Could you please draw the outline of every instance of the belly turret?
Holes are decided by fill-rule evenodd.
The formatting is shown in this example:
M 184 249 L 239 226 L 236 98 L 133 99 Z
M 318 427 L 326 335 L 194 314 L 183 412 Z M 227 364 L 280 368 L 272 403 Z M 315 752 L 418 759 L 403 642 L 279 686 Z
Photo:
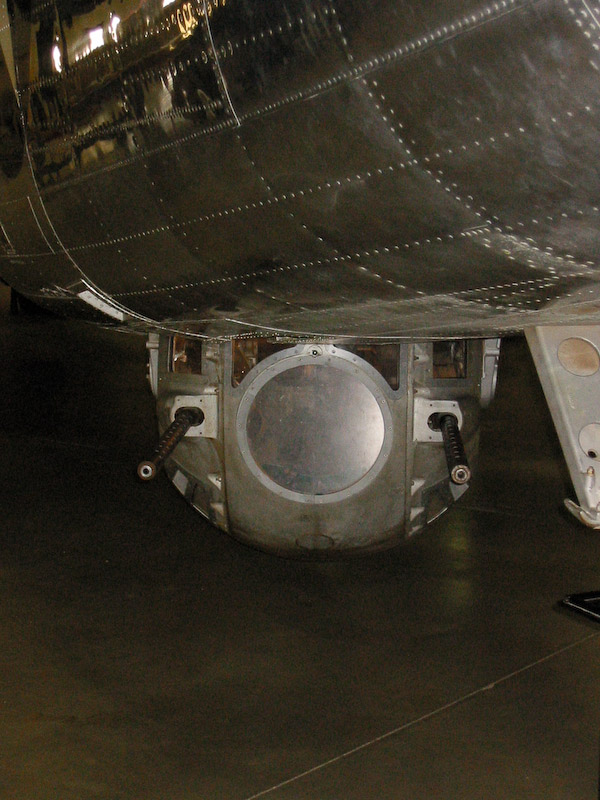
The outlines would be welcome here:
M 214 524 L 246 542 L 282 555 L 330 555 L 379 549 L 413 536 L 466 490 L 477 448 L 480 407 L 492 397 L 498 353 L 496 340 L 457 340 L 421 343 L 293 341 L 286 338 L 249 338 L 223 342 L 185 336 L 152 336 L 150 344 L 151 383 L 156 394 L 160 429 L 168 429 L 182 408 L 198 408 L 200 424 L 192 425 L 165 464 L 169 477 L 186 499 Z

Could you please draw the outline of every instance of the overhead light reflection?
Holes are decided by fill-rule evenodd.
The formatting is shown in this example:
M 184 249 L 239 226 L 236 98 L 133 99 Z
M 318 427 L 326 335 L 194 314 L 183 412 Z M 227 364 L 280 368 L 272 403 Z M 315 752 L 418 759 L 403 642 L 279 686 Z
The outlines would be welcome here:
M 58 73 L 62 72 L 62 56 L 60 48 L 56 43 L 52 49 L 52 60 L 54 68 Z
M 104 32 L 102 27 L 98 27 L 89 31 L 89 52 L 90 52 L 103 46 L 105 42 L 104 39 Z
M 120 18 L 116 15 L 111 15 L 110 20 L 108 26 L 108 31 L 111 38 L 116 42 L 118 38 L 118 27 L 120 23 Z

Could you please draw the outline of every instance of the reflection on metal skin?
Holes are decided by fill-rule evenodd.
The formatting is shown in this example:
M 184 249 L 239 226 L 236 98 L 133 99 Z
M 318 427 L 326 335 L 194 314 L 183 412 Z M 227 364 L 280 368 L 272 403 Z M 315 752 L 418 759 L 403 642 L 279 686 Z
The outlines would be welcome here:
M 23 294 L 92 317 L 95 312 L 72 300 L 68 287 L 82 279 L 129 310 L 132 325 L 141 318 L 185 332 L 186 323 L 209 327 L 215 337 L 279 335 L 424 340 L 498 335 L 534 324 L 571 322 L 585 312 L 588 323 L 599 318 L 597 275 L 600 235 L 598 226 L 600 90 L 594 25 L 583 2 L 517 0 L 449 2 L 357 0 L 258 0 L 243 4 L 220 0 L 129 0 L 75 3 L 12 0 L 1 42 L 5 65 L 0 81 L 0 102 L 2 186 L 1 223 L 16 252 L 0 264 L 0 275 Z

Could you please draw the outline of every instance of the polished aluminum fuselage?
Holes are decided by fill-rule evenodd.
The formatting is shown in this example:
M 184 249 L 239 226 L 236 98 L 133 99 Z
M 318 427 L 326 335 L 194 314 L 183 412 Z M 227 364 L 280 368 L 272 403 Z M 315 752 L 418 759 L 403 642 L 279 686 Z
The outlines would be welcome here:
M 597 319 L 600 198 L 600 31 L 593 6 L 583 0 L 425 2 L 390 0 L 174 0 L 56 3 L 10 0 L 4 10 L 0 163 L 1 276 L 21 292 L 69 310 L 147 328 L 180 329 L 215 338 L 277 333 L 314 337 L 401 337 L 417 340 L 512 331 L 533 324 Z

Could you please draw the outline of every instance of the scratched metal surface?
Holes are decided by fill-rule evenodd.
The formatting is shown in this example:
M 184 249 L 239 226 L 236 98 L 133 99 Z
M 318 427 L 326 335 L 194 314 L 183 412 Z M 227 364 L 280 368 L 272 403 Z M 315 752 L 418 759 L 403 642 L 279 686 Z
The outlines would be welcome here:
M 83 284 L 118 303 L 133 325 L 187 327 L 208 336 L 233 336 L 267 329 L 308 335 L 410 337 L 473 335 L 516 330 L 534 323 L 599 319 L 600 185 L 600 5 L 594 0 L 480 1 L 354 0 L 111 0 L 9 0 L 1 19 L 0 166 L 1 276 L 24 292 L 83 314 L 86 304 L 73 298 Z M 24 142 L 19 132 L 19 112 L 26 124 Z

